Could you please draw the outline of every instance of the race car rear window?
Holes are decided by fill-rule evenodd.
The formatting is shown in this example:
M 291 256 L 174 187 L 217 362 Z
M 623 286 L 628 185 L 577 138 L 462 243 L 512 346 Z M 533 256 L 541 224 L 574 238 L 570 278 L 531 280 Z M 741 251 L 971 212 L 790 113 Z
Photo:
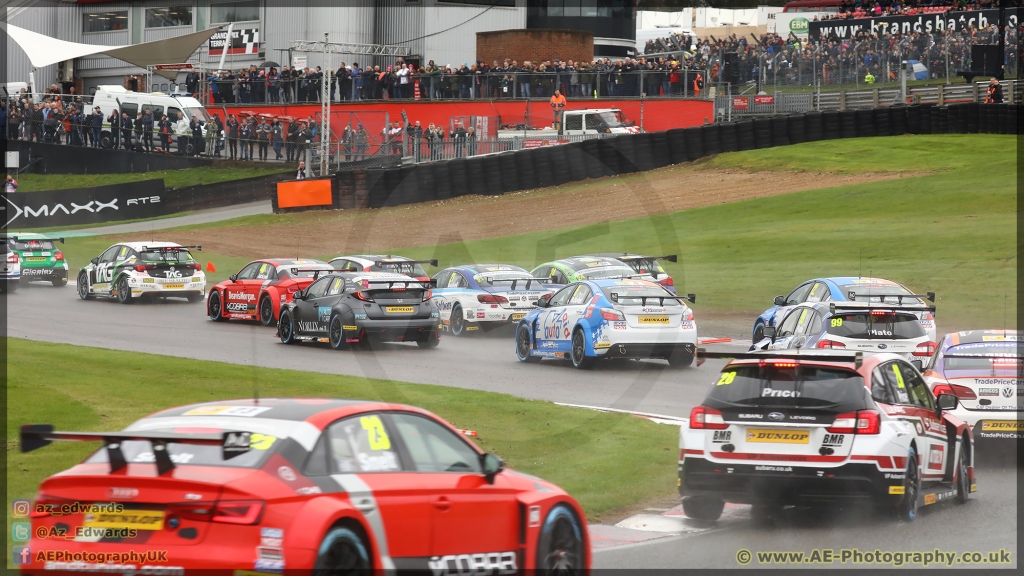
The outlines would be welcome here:
M 645 274 L 652 273 L 660 274 L 665 273 L 663 268 L 658 261 L 644 258 L 635 258 L 633 259 L 621 259 L 627 264 L 636 272 Z
M 856 297 L 855 301 L 862 302 L 896 304 L 900 304 L 899 299 L 894 296 L 900 295 L 913 294 L 901 286 L 883 285 L 853 284 L 848 284 L 840 286 L 841 294 L 848 299 L 850 292 L 854 292 Z M 925 305 L 925 302 L 920 299 L 914 298 L 903 298 L 901 304 L 908 305 Z
M 381 266 L 371 265 L 369 270 L 376 272 L 389 272 L 402 274 L 415 277 L 425 277 L 427 274 L 420 264 L 415 263 L 393 262 L 384 262 Z
M 612 267 L 607 267 L 591 269 L 583 269 L 578 271 L 578 275 L 583 276 L 589 279 L 624 277 L 632 276 L 638 274 L 632 268 L 621 266 L 614 266 Z
M 522 279 L 532 277 L 529 273 L 524 270 L 510 271 L 491 272 L 479 273 L 473 277 L 481 286 L 499 286 L 504 287 L 511 286 L 513 279 Z M 525 286 L 525 281 L 517 282 L 517 287 Z
M 1013 372 L 1024 372 L 1020 344 L 1015 342 L 1007 342 L 1003 343 L 986 343 L 968 344 L 952 347 L 943 352 L 943 368 L 947 370 L 983 370 L 987 372 L 993 370 L 1000 372 L 1007 370 Z M 944 357 L 949 355 L 958 357 Z
M 295 278 L 312 278 L 317 276 L 316 271 L 333 271 L 333 269 L 329 267 L 319 266 L 321 267 L 301 268 L 294 268 L 294 274 L 293 272 L 293 268 L 285 266 L 283 269 L 288 276 Z
M 705 404 L 716 408 L 750 406 L 779 407 L 802 407 L 841 411 L 866 408 L 865 388 L 863 378 L 855 372 L 838 368 L 820 367 L 803 365 L 793 366 L 781 364 L 777 365 L 770 361 L 764 365 L 744 365 L 727 367 L 713 384 Z
M 270 452 L 274 451 L 280 441 L 277 437 L 254 433 L 250 439 L 250 451 L 227 460 L 222 459 L 222 446 L 195 445 L 171 443 L 167 443 L 167 450 L 173 463 L 180 465 L 216 466 L 236 468 L 258 468 Z M 156 463 L 150 442 L 144 441 L 126 441 L 121 443 L 121 449 L 128 464 L 136 463 Z M 107 450 L 102 447 L 86 460 L 86 463 L 109 463 Z
M 55 244 L 49 240 L 21 240 L 17 241 L 11 240 L 9 242 L 12 246 L 14 250 L 23 251 L 55 250 L 56 248 Z
M 193 258 L 188 249 L 164 249 L 162 250 L 146 250 L 140 252 L 140 258 L 145 261 L 156 262 L 194 262 Z
M 923 337 L 926 333 L 919 320 L 911 313 L 877 313 L 863 312 L 837 314 L 826 322 L 826 329 L 828 333 L 837 336 L 855 339 L 910 339 Z
M 612 286 L 601 288 L 605 295 L 613 304 L 617 304 L 630 306 L 635 305 L 644 305 L 643 297 L 652 297 L 647 299 L 646 305 L 681 306 L 680 301 L 673 299 L 673 295 L 663 288 L 651 286 Z M 665 297 L 664 304 L 661 304 L 657 297 Z

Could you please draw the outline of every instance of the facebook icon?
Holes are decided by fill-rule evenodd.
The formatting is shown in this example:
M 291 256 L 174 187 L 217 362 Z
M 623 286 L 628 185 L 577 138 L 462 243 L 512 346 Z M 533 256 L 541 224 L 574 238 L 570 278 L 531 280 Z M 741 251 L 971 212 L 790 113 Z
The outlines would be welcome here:
M 31 560 L 31 550 L 29 546 L 14 546 L 12 556 L 14 564 L 19 565 L 29 564 Z

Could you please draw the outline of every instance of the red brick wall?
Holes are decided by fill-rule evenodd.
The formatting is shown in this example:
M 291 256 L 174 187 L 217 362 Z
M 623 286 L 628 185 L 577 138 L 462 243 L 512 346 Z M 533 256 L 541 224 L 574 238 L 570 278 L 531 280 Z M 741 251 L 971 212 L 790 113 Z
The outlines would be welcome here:
M 491 65 L 495 59 L 502 64 L 506 58 L 517 61 L 521 64 L 525 59 L 535 63 L 553 59 L 580 61 L 590 61 L 594 58 L 593 34 L 585 31 L 549 29 L 526 29 L 509 30 L 477 33 L 476 59 Z

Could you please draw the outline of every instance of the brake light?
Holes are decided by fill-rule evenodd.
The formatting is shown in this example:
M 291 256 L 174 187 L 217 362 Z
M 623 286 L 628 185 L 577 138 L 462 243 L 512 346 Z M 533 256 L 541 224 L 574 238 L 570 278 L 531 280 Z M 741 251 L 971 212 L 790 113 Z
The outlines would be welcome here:
M 687 313 L 684 318 L 685 321 L 692 321 L 694 320 L 694 316 L 692 310 L 688 310 Z
M 212 521 L 216 522 L 247 525 L 257 523 L 262 512 L 264 504 L 262 501 L 220 501 L 215 504 L 213 512 Z
M 876 316 L 887 315 L 891 315 L 895 314 L 891 311 L 881 310 L 872 310 L 871 309 L 870 314 Z
M 64 259 L 64 254 L 60 251 L 56 251 L 54 254 L 54 259 L 58 261 L 60 261 Z
M 728 428 L 720 411 L 702 405 L 698 405 L 692 409 L 688 426 L 692 429 L 724 429 Z
M 673 277 L 667 277 L 659 281 L 659 284 L 663 286 L 674 286 L 674 282 L 672 278 Z
M 934 318 L 934 314 L 930 312 L 927 312 L 922 315 L 921 319 L 924 320 L 933 320 Z
M 13 253 L 13 252 L 8 254 L 7 259 L 7 263 L 18 263 L 19 261 L 19 257 L 17 253 Z
M 429 301 L 432 297 L 432 291 L 430 290 L 425 290 L 423 294 L 422 301 L 425 302 Z
M 480 303 L 489 304 L 508 304 L 508 299 L 504 296 L 488 294 L 480 294 L 476 297 Z
M 798 366 L 798 363 L 794 362 L 782 361 L 760 361 L 759 363 L 760 367 L 764 367 L 770 365 L 776 368 L 794 368 Z
M 353 294 L 356 299 L 366 302 L 374 302 L 374 300 L 368 295 L 362 291 L 358 291 Z
M 827 340 L 829 339 L 824 339 L 817 342 L 816 348 L 821 349 L 841 349 L 846 348 L 845 344 L 837 341 Z
M 838 415 L 831 426 L 827 427 L 827 431 L 831 433 L 844 434 L 880 434 L 880 417 L 879 413 L 873 410 L 860 410 L 860 411 L 844 413 Z
M 422 277 L 416 277 L 417 280 L 423 282 L 428 282 L 429 284 L 430 278 L 425 276 L 420 276 Z
M 970 400 L 976 400 L 977 396 L 974 391 L 967 387 L 953 384 L 937 384 L 932 391 L 934 396 L 937 397 L 941 394 L 951 394 L 956 396 L 961 399 Z
M 138 272 L 143 272 L 149 269 L 150 267 L 146 265 L 137 265 L 133 268 Z
M 617 310 L 608 308 L 600 308 L 600 314 L 603 319 L 613 321 L 626 321 L 623 313 Z
M 929 357 L 935 353 L 937 345 L 934 341 L 929 341 L 918 344 L 913 354 L 914 356 L 923 357 Z

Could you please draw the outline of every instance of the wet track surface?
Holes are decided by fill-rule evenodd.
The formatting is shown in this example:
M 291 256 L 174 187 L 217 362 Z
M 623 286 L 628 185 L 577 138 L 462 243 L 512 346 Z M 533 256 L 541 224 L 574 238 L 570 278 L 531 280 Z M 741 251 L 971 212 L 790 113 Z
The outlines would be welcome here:
M 511 330 L 460 338 L 443 336 L 439 348 L 424 351 L 412 344 L 388 344 L 369 350 L 335 352 L 326 345 L 282 345 L 272 329 L 255 324 L 235 322 L 213 323 L 204 314 L 204 304 L 187 304 L 185 300 L 121 305 L 111 300 L 79 301 L 72 285 L 62 289 L 40 286 L 23 286 L 16 294 L 7 296 L 7 334 L 14 337 L 235 363 L 240 365 L 282 368 L 452 386 L 510 394 L 527 398 L 685 417 L 700 402 L 723 361 L 710 360 L 701 367 L 670 369 L 665 361 L 619 361 L 598 363 L 593 370 L 581 371 L 564 362 L 545 361 L 538 365 L 521 364 L 515 357 Z M 737 552 L 799 551 L 808 553 L 816 549 L 904 552 L 942 551 L 960 553 L 1008 550 L 1017 567 L 1017 470 L 988 464 L 976 472 L 978 490 L 966 505 L 942 504 L 925 508 L 916 522 L 907 525 L 876 516 L 864 509 L 807 512 L 793 509 L 772 526 L 756 526 L 746 518 L 747 507 L 737 511 L 736 518 L 711 529 L 680 536 L 668 536 L 643 543 L 594 551 L 595 568 L 652 568 L 743 567 L 737 560 Z M 889 568 L 887 564 L 844 564 L 837 561 L 826 567 Z M 958 564 L 954 567 L 996 568 L 992 564 Z M 746 567 L 767 567 L 754 556 Z

